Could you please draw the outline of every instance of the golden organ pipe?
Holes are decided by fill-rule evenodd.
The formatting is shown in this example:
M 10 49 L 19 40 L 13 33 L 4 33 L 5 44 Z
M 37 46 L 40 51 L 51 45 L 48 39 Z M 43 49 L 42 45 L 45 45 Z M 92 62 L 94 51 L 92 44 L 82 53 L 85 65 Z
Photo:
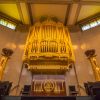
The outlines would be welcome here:
M 30 33 L 26 42 L 25 52 L 26 51 L 27 51 L 26 55 L 24 52 L 24 59 L 22 60 L 30 62 L 30 56 L 33 56 L 31 60 L 35 61 L 34 60 L 34 52 L 37 57 L 38 55 L 38 59 L 37 60 L 41 57 L 45 57 L 46 55 L 46 58 L 49 54 L 49 58 L 50 57 L 54 56 L 63 57 L 69 58 L 65 60 L 69 60 L 71 61 L 67 61 L 71 63 L 75 61 L 74 58 L 72 47 L 72 46 L 67 28 L 64 27 L 66 26 L 62 26 L 64 25 L 59 23 L 61 22 L 55 22 L 51 20 L 53 19 L 49 19 L 48 21 L 41 22 L 37 24 L 37 23 L 31 28 Z M 73 54 L 71 56 L 69 53 L 70 52 Z M 61 58 L 58 60 L 63 59 Z M 69 51 L 70 49 L 71 51 Z M 35 59 L 36 61 L 36 58 Z
M 48 39 L 50 38 L 49 27 L 48 25 L 47 27 Z
M 51 30 L 52 38 L 51 38 L 53 41 L 53 32 L 52 31 L 53 29 L 51 25 Z
M 49 28 L 50 38 L 48 39 L 52 39 L 51 27 L 51 24 Z
M 45 34 L 45 27 L 43 25 L 43 39 L 46 39 Z
M 46 38 L 43 38 L 47 40 L 46 28 L 46 25 L 44 28 L 45 33 L 44 31 L 44 37 Z
M 44 26 L 42 26 L 42 30 L 43 38 L 44 40 Z

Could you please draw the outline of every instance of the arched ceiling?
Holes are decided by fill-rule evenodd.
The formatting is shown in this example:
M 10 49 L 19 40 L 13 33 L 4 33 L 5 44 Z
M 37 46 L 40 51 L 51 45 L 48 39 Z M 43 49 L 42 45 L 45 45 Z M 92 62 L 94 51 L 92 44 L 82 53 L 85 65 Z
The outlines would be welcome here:
M 46 15 L 47 16 L 55 16 L 66 25 L 75 25 L 75 23 L 79 22 L 77 21 L 83 20 L 83 19 L 93 15 L 97 13 L 100 13 L 100 0 L 0 0 L 0 12 L 4 13 L 4 14 L 20 21 L 24 24 L 32 24 L 42 16 Z

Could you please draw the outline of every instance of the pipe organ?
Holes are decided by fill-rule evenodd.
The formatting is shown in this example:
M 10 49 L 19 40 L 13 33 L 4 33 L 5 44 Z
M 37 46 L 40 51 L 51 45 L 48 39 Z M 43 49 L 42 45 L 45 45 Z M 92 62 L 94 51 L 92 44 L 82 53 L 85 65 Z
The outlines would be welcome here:
M 37 22 L 31 27 L 27 38 L 24 54 L 23 58 L 23 62 L 27 65 L 28 70 L 32 72 L 33 77 L 39 75 L 39 77 L 35 79 L 33 78 L 31 87 L 31 95 L 66 95 L 66 90 L 65 79 L 60 79 L 59 81 L 60 75 L 64 76 L 66 71 L 70 69 L 69 68 L 75 60 L 74 56 L 71 42 L 68 30 L 61 22 L 57 22 L 49 18 L 41 22 Z M 42 80 L 39 79 L 43 76 L 40 75 L 45 75 L 45 78 Z M 57 74 L 58 79 L 57 80 L 53 79 Z M 52 76 L 52 77 L 50 76 L 51 74 Z M 50 78 L 50 79 L 48 78 L 49 76 Z
M 56 22 L 50 19 L 48 19 L 42 22 L 38 22 L 33 25 L 34 26 L 30 28 L 29 34 L 27 39 L 26 44 L 23 60 L 28 66 L 28 69 L 35 73 L 37 72 L 42 73 L 48 72 L 49 73 L 53 72 L 57 73 L 59 72 L 64 73 L 74 61 L 74 56 L 72 48 L 72 46 L 68 30 L 61 22 Z M 51 67 L 49 67 L 53 65 L 55 66 Z M 47 66 L 46 68 L 42 66 Z

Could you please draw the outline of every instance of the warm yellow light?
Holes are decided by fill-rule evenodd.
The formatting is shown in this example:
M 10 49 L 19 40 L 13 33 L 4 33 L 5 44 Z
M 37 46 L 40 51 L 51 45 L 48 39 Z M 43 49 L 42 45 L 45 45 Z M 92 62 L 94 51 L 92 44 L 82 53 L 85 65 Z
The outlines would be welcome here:
M 32 66 L 32 67 L 31 68 L 35 70 L 66 70 L 67 66 L 70 66 L 68 65 L 75 61 L 74 55 L 73 52 L 73 48 L 71 42 L 70 36 L 67 28 L 65 28 L 65 27 L 62 23 L 53 21 L 53 20 L 49 18 L 49 19 L 46 20 L 42 22 L 38 22 L 34 24 L 34 25 L 30 30 L 26 43 L 24 57 L 24 63 L 25 61 L 29 63 L 29 66 Z M 43 60 L 43 61 L 46 60 L 45 62 L 45 64 L 47 60 L 50 60 L 49 63 L 52 61 L 57 61 L 57 63 L 62 62 L 62 66 L 58 64 L 54 66 L 49 66 L 49 64 L 48 63 L 48 67 L 44 65 L 42 66 L 40 65 L 39 67 L 39 62 L 37 67 L 36 68 L 36 64 L 33 68 L 33 65 L 36 63 L 32 63 L 35 61 L 38 61 Z M 66 63 L 66 66 L 63 65 L 63 61 L 67 62 Z
M 79 47 L 84 50 L 85 48 L 86 50 L 86 44 L 83 44 Z
M 99 71 L 100 71 L 100 68 L 96 67 L 96 70 Z
M 76 50 L 78 49 L 78 45 L 73 45 L 73 49 Z
M 16 44 L 14 43 L 10 43 L 10 42 L 6 44 L 6 47 L 12 49 L 12 50 L 16 49 Z
M 18 49 L 24 50 L 25 45 L 21 44 L 17 46 L 20 48 Z

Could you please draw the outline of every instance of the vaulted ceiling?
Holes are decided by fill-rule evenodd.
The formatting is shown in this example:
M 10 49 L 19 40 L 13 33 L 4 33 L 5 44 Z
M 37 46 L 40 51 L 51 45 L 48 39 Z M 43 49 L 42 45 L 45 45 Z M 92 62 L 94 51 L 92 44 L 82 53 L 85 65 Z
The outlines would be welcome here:
M 32 24 L 36 21 L 42 16 L 54 16 L 56 17 L 66 25 L 75 25 L 75 23 L 79 22 L 77 21 L 83 20 L 83 19 L 93 15 L 97 13 L 100 13 L 100 0 L 0 0 L 0 12 L 4 13 L 4 14 L 20 21 L 24 24 Z

